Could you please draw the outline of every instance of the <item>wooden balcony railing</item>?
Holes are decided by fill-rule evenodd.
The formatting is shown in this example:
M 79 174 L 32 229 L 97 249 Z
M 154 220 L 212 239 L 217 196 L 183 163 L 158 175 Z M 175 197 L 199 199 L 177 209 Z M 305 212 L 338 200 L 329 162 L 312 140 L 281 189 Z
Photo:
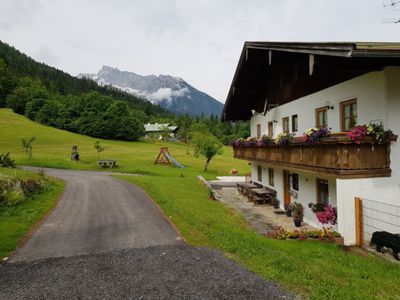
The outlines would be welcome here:
M 379 144 L 375 143 L 368 137 L 359 144 L 353 143 L 343 135 L 336 134 L 329 137 L 325 138 L 320 143 L 314 144 L 310 144 L 296 140 L 287 145 L 277 145 L 273 144 L 265 146 L 242 146 L 233 148 L 235 158 L 253 161 L 265 162 L 270 164 L 293 169 L 332 174 L 340 178 L 391 177 L 390 160 L 390 142 Z M 391 140 L 397 140 L 396 136 Z

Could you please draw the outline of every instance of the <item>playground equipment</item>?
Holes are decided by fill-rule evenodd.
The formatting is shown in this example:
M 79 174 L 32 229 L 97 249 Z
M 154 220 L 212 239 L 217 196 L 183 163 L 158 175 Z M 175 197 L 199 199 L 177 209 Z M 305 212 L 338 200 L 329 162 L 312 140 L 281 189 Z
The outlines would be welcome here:
M 177 167 L 182 168 L 184 168 L 184 166 L 175 160 L 171 155 L 168 150 L 168 147 L 162 147 L 161 146 L 160 151 L 154 163 L 155 164 L 172 164 Z

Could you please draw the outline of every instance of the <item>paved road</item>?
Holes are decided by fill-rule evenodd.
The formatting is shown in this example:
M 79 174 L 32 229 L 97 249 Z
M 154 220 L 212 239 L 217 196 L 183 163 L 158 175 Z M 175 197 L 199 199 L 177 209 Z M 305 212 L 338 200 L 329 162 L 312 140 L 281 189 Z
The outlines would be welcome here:
M 126 182 L 110 177 L 107 173 L 50 169 L 45 169 L 46 174 L 63 179 L 66 184 L 65 191 L 59 204 L 49 217 L 17 253 L 11 258 L 11 262 L 24 261 L 30 261 L 45 258 L 97 253 L 120 249 L 144 247 L 156 245 L 165 245 L 179 243 L 180 238 L 154 205 L 142 190 Z
M 54 258 L 33 262 L 12 263 L 0 264 L 0 299 L 249 299 L 253 300 L 276 299 L 294 299 L 291 295 L 283 290 L 280 286 L 270 281 L 266 281 L 230 260 L 224 257 L 220 251 L 205 248 L 182 245 L 155 246 L 137 249 L 133 249 L 81 256 Z

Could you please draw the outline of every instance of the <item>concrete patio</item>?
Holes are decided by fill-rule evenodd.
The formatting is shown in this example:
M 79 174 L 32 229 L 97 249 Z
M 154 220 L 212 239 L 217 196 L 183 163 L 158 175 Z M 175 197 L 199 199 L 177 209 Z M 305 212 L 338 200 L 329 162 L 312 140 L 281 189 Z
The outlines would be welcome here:
M 270 205 L 255 205 L 238 192 L 235 181 L 241 182 L 243 178 L 233 178 L 229 182 L 229 178 L 218 178 L 221 180 L 211 181 L 208 182 L 220 197 L 220 201 L 233 208 L 244 217 L 256 232 L 264 235 L 280 226 L 290 231 L 297 230 L 315 230 L 315 228 L 304 222 L 302 222 L 302 227 L 295 227 L 292 218 L 286 216 L 285 212 L 280 209 L 275 209 Z

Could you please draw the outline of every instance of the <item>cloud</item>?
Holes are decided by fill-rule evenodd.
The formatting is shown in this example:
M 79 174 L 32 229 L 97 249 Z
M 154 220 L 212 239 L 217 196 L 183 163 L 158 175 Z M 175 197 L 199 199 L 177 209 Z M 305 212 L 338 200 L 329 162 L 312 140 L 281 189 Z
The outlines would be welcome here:
M 89 0 L 85 1 L 77 0 L 0 0 L 0 35 L 1 39 L 36 59 L 42 60 L 73 75 L 80 73 L 95 73 L 103 65 L 107 65 L 141 74 L 167 74 L 182 78 L 196 88 L 205 92 L 221 101 L 225 100 L 245 40 L 331 41 L 337 40 L 398 41 L 399 25 L 382 23 L 383 18 L 391 17 L 391 12 L 382 7 L 381 1 L 349 0 L 324 1 L 318 0 L 283 0 L 279 1 L 251 0 L 246 1 L 218 0 L 152 0 L 148 1 L 138 0 Z M 171 99 L 174 93 L 183 92 L 163 89 L 150 96 L 154 99 Z
M 157 90 L 158 91 L 146 95 L 145 97 L 150 101 L 155 103 L 159 102 L 163 100 L 171 101 L 173 97 L 184 97 L 185 95 L 190 93 L 188 89 L 186 87 L 178 90 L 173 90 L 170 88 L 161 88 Z

